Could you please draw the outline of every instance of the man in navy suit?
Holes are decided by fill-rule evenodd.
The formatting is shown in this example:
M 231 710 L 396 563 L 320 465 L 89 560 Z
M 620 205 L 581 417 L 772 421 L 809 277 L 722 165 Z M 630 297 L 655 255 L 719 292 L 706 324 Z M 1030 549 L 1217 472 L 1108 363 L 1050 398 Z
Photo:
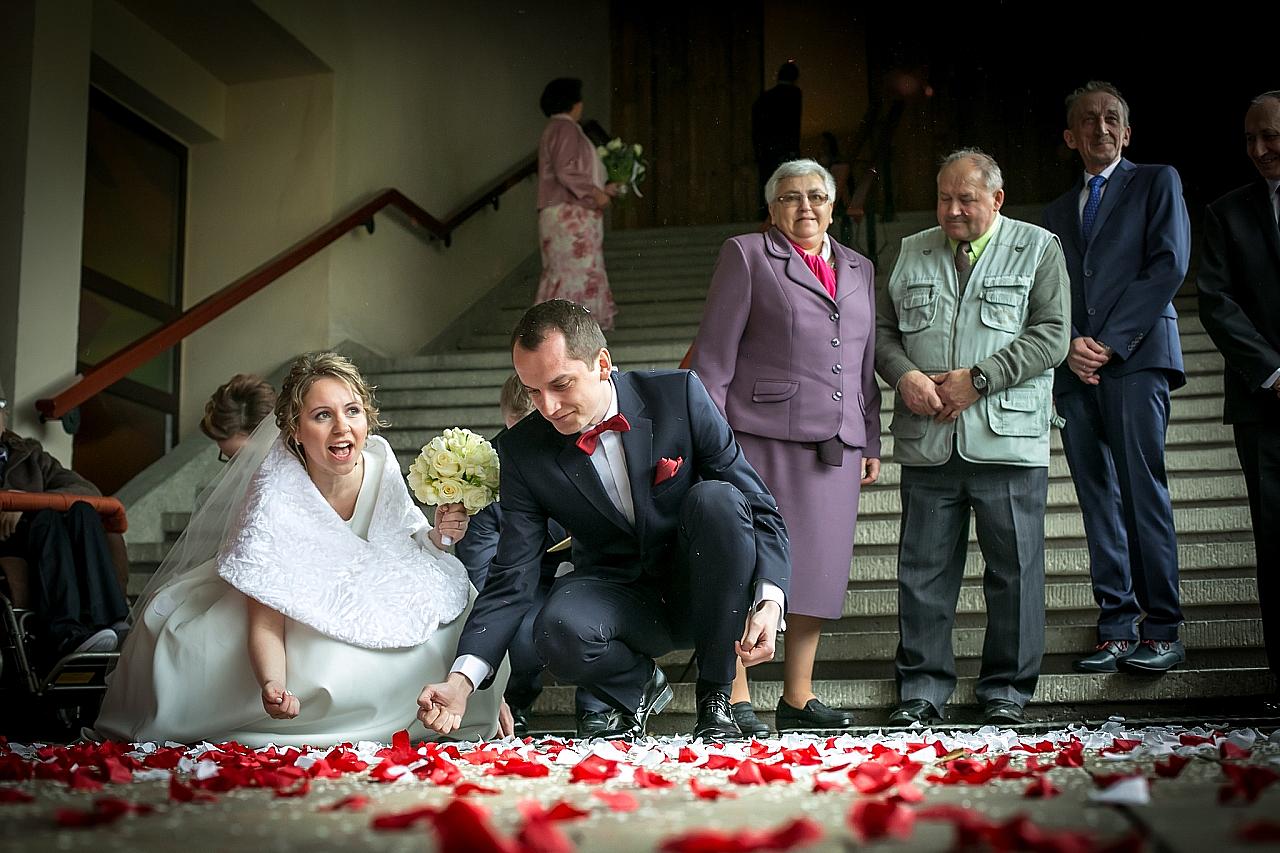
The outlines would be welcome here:
M 538 412 L 510 428 L 503 440 L 501 494 L 504 524 L 488 579 L 467 620 L 449 679 L 425 687 L 419 699 L 421 722 L 445 735 L 457 727 L 473 689 L 486 689 L 534 594 L 547 522 L 552 518 L 574 534 L 573 572 L 556 582 L 533 627 L 535 648 L 552 675 L 586 688 L 619 712 L 620 726 L 602 736 L 643 736 L 649 716 L 664 709 L 674 695 L 655 659 L 676 647 L 694 647 L 698 664 L 696 736 L 720 739 L 741 737 L 728 703 L 737 655 L 748 666 L 771 658 L 789 584 L 790 556 L 784 523 L 773 498 L 741 452 L 728 425 L 695 374 L 682 371 L 615 373 L 602 331 L 586 309 L 562 299 L 531 307 L 512 334 L 513 364 Z
M 1164 459 L 1171 390 L 1186 384 L 1175 312 L 1171 302 L 1187 274 L 1190 241 L 1189 222 L 1177 172 L 1170 166 L 1134 164 L 1121 156 L 1130 139 L 1129 107 L 1114 86 L 1094 80 L 1068 96 L 1066 144 L 1081 155 L 1085 172 L 1072 189 L 1045 208 L 1044 224 L 1061 238 L 1072 288 L 1072 338 L 1066 362 L 1057 371 L 1054 387 L 1057 410 L 1065 420 L 1062 437 L 1085 525 L 1095 599 L 1100 607 L 1095 653 L 1074 662 L 1077 671 L 1114 672 L 1119 668 L 1157 675 L 1186 660 L 1178 634 L 1182 618 L 1179 599 L 1177 543 Z
M 508 649 L 511 671 L 504 696 L 513 717 L 513 732 L 518 738 L 528 735 L 532 705 L 542 690 L 541 676 L 543 665 L 534 648 L 533 635 L 534 621 L 557 576 L 573 567 L 560 559 L 569 555 L 551 550 L 569 534 L 553 521 L 548 523 L 544 542 L 540 578 L 530 606 Z M 495 501 L 471 517 L 465 536 L 455 545 L 455 554 L 466 568 L 471 581 L 477 590 L 483 590 L 496 552 L 503 524 L 501 501 Z M 587 691 L 580 689 L 575 692 L 575 716 L 578 738 L 590 738 L 616 726 L 615 712 Z M 513 373 L 504 383 L 500 397 L 500 407 L 505 426 L 491 441 L 501 457 L 503 439 L 507 430 L 533 411 L 533 406 L 518 377 Z
M 1245 116 L 1245 138 L 1248 154 L 1259 173 L 1259 179 L 1233 191 L 1209 205 L 1205 220 L 1203 253 L 1197 281 L 1201 319 L 1225 360 L 1224 422 L 1231 424 L 1249 496 L 1256 549 L 1257 582 L 1265 645 L 1271 670 L 1280 678 L 1280 225 L 1280 89 L 1255 97 Z

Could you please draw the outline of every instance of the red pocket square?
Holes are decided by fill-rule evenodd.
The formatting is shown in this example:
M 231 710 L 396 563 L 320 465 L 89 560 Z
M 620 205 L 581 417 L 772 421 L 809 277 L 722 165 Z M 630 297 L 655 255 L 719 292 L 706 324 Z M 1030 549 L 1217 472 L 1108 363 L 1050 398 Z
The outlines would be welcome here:
M 673 460 L 665 457 L 660 459 L 657 463 L 653 485 L 658 485 L 675 476 L 683 463 L 683 457 L 678 457 Z

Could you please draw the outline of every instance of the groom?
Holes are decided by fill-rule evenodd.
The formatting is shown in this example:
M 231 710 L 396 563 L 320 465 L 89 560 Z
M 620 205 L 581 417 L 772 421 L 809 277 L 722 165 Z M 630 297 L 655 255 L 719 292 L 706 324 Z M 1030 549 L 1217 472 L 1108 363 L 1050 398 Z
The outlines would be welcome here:
M 487 688 L 535 592 L 546 522 L 552 518 L 573 533 L 573 572 L 556 582 L 534 625 L 535 648 L 555 677 L 585 687 L 617 710 L 618 726 L 600 736 L 643 736 L 648 718 L 668 706 L 674 694 L 654 659 L 677 647 L 694 647 L 698 664 L 696 738 L 740 738 L 728 701 L 737 655 L 748 666 L 771 659 L 789 582 L 790 556 L 783 520 L 765 485 L 743 456 L 730 429 L 694 373 L 679 371 L 614 373 L 604 335 L 586 308 L 556 299 L 527 310 L 512 335 L 513 365 L 539 413 L 516 424 L 504 437 L 500 494 L 506 519 L 488 581 L 466 623 L 450 675 L 444 683 L 428 685 L 419 697 L 419 719 L 442 735 L 457 728 L 472 691 Z

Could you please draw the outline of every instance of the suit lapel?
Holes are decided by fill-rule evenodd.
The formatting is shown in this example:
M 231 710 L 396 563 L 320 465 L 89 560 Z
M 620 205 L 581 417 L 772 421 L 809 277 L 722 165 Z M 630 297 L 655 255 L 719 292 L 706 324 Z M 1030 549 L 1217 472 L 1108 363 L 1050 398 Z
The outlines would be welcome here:
M 851 296 L 860 291 L 863 277 L 858 274 L 858 270 L 861 265 L 856 255 L 838 244 L 833 239 L 831 243 L 833 256 L 836 262 L 837 287 L 836 294 L 836 302 L 841 303 Z
M 568 437 L 557 458 L 558 465 L 571 483 L 575 486 L 589 504 L 609 521 L 627 533 L 631 533 L 631 527 L 624 516 L 617 509 L 609 497 L 589 456 L 578 448 L 571 437 Z
M 651 494 L 654 467 L 652 435 L 652 421 L 648 418 L 644 404 L 632 387 L 630 379 L 624 372 L 615 376 L 619 411 L 626 416 L 631 428 L 621 436 L 636 520 L 635 529 L 637 540 L 643 542 L 647 526 L 647 519 L 652 505 Z
M 1280 268 L 1280 232 L 1273 210 L 1268 184 L 1264 180 L 1254 185 L 1256 190 L 1252 193 L 1254 213 L 1260 220 L 1259 224 L 1265 241 L 1269 247 L 1275 264 Z
M 1094 238 L 1101 232 L 1108 218 L 1114 209 L 1120 204 L 1122 196 L 1133 176 L 1135 171 L 1133 164 L 1125 159 L 1121 159 L 1106 186 L 1092 231 Z
M 791 245 L 784 235 L 776 228 L 771 228 L 766 235 L 766 240 L 773 255 L 784 260 L 784 269 L 786 276 L 798 285 L 820 296 L 829 304 L 835 304 L 829 294 Z
M 1077 180 L 1071 193 L 1062 201 L 1063 213 L 1063 223 L 1064 227 L 1059 235 L 1061 239 L 1064 235 L 1079 256 L 1083 256 L 1086 248 L 1083 236 L 1081 216 L 1078 201 L 1080 193 L 1086 188 L 1082 177 Z

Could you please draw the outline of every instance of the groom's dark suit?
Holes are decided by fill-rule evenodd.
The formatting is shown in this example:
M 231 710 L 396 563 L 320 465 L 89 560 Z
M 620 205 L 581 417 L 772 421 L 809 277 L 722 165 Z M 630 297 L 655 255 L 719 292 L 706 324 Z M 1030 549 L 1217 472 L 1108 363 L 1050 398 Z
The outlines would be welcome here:
M 652 669 L 651 658 L 693 641 L 702 679 L 727 685 L 734 677 L 734 640 L 740 637 L 756 583 L 767 579 L 786 593 L 790 571 L 789 548 L 783 520 L 769 491 L 741 453 L 730 428 L 695 375 L 684 370 L 613 374 L 618 408 L 631 427 L 620 435 L 635 512 L 635 526 L 613 505 L 588 454 L 575 446 L 576 435 L 562 435 L 536 411 L 509 430 L 503 440 L 501 486 L 504 526 L 486 586 L 475 603 L 459 644 L 458 655 L 475 655 L 493 666 L 504 655 L 535 592 L 547 522 L 552 519 L 574 533 L 573 573 L 557 581 L 535 626 L 535 643 L 553 675 L 583 685 L 620 708 L 635 709 Z M 675 475 L 655 485 L 661 459 L 680 460 Z

